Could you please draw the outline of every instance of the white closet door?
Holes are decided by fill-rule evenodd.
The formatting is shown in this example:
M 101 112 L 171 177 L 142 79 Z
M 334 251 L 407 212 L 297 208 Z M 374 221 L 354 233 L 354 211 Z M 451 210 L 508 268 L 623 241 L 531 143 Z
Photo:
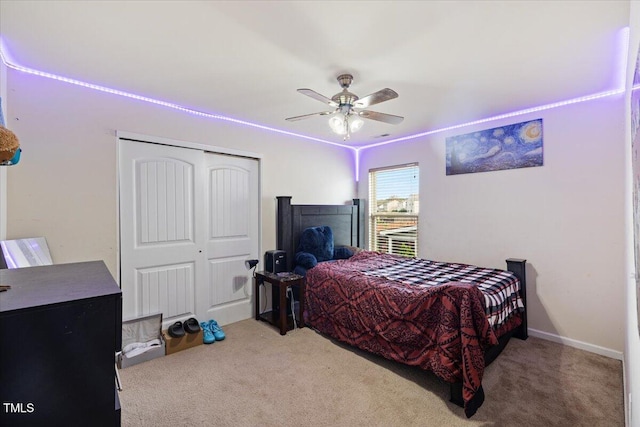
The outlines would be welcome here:
M 259 237 L 259 173 L 257 160 L 240 157 L 207 153 L 205 159 L 207 180 L 205 186 L 207 194 L 207 228 L 206 243 L 207 265 L 207 286 L 202 289 L 203 294 L 197 296 L 198 313 L 206 313 L 207 319 L 213 318 L 223 325 L 252 317 L 252 284 L 244 263 L 248 259 L 257 258 Z
M 203 179 L 197 178 L 203 174 L 203 155 L 202 151 L 161 145 L 121 140 L 119 152 L 120 176 L 120 241 L 121 253 L 120 266 L 123 297 L 123 318 L 127 319 L 162 312 L 165 326 L 175 321 L 197 315 L 195 301 L 197 289 L 204 281 L 204 217 L 201 213 L 205 208 L 203 193 Z
M 251 277 L 244 265 L 245 259 L 256 258 L 259 250 L 259 164 L 255 159 L 210 153 L 195 149 L 125 140 L 119 141 L 120 214 L 120 272 L 123 295 L 123 318 L 128 319 L 163 312 L 163 326 L 192 317 L 204 321 L 214 318 L 222 325 L 251 317 Z

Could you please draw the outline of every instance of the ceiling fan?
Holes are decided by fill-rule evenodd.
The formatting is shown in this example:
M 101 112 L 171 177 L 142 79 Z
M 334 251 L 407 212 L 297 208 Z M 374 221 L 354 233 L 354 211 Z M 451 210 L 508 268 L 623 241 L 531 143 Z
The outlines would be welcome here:
M 335 95 L 331 98 L 326 97 L 310 89 L 298 89 L 297 92 L 301 93 L 335 108 L 334 110 L 315 113 L 286 118 L 287 121 L 295 121 L 304 119 L 315 116 L 331 116 L 329 123 L 332 130 L 336 133 L 343 136 L 343 140 L 347 140 L 351 133 L 355 132 L 361 128 L 363 124 L 362 118 L 378 121 L 391 124 L 398 124 L 402 122 L 404 117 L 374 111 L 366 110 L 367 107 L 399 97 L 397 93 L 391 89 L 387 88 L 378 91 L 362 98 L 348 91 L 353 79 L 352 74 L 343 74 L 336 77 L 343 90 Z

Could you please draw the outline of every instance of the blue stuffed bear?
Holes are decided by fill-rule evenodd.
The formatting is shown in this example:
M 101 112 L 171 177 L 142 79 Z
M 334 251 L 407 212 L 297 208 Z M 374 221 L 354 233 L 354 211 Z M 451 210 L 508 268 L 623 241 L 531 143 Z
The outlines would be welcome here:
M 338 259 L 346 259 L 353 255 L 352 251 L 345 247 L 340 247 L 334 248 L 333 234 L 332 229 L 328 226 L 319 226 L 305 229 L 300 236 L 299 243 L 295 257 L 295 262 L 296 266 L 294 271 L 298 274 L 305 275 L 307 270 L 316 266 L 318 262 L 328 261 Z

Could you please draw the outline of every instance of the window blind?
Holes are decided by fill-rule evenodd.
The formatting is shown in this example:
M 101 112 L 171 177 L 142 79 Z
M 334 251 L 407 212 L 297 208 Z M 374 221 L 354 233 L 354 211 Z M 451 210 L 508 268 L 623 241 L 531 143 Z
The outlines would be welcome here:
M 419 201 L 419 167 L 417 163 L 408 164 L 369 170 L 369 248 L 373 250 L 411 257 L 417 256 Z

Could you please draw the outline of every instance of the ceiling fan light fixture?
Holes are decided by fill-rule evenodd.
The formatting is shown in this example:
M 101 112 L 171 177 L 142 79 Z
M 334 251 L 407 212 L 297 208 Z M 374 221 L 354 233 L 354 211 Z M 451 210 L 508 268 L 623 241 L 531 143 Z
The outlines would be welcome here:
M 335 115 L 329 119 L 329 124 L 333 132 L 339 135 L 344 136 L 344 140 L 348 139 L 352 133 L 357 132 L 362 127 L 364 123 L 362 119 L 356 114 L 352 112 L 348 112 L 344 114 L 339 114 Z
M 329 119 L 329 125 L 333 132 L 339 135 L 346 135 L 347 131 L 348 122 L 343 115 L 335 115 Z
M 364 121 L 358 116 L 354 114 L 353 114 L 349 116 L 349 128 L 352 133 L 354 133 L 361 129 L 364 123 Z

